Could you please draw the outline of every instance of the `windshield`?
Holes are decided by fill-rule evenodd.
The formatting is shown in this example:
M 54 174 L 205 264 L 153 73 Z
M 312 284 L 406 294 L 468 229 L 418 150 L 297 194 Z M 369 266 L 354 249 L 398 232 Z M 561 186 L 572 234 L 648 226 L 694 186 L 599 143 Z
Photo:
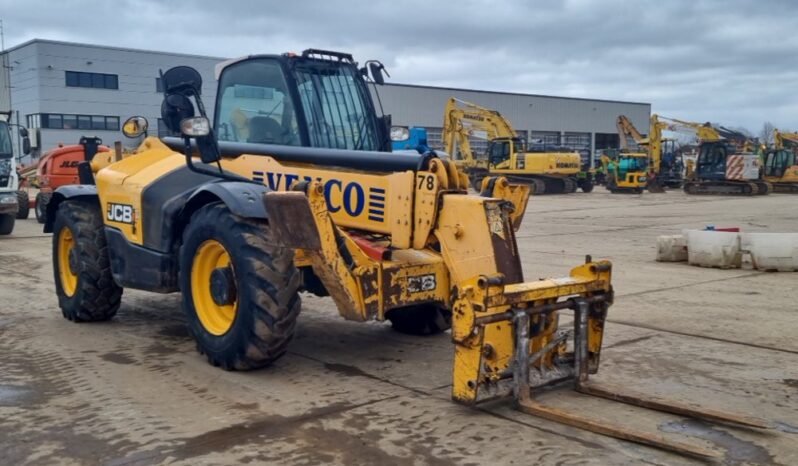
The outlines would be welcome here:
M 12 154 L 12 146 L 8 124 L 4 121 L 0 121 L 0 155 L 7 155 Z
M 379 150 L 380 146 L 372 107 L 367 90 L 355 66 L 345 63 L 310 60 L 296 62 L 293 70 L 299 98 L 295 103 L 289 85 L 294 79 L 286 79 L 279 61 L 272 58 L 248 59 L 228 66 L 221 75 L 216 113 L 216 130 L 220 141 L 263 143 L 298 146 L 303 145 L 303 137 L 307 137 L 305 144 L 312 147 L 363 150 Z
M 372 113 L 366 90 L 355 66 L 310 61 L 296 66 L 295 73 L 301 103 L 305 117 L 310 145 L 316 147 L 362 150 L 379 150 L 379 144 Z
M 300 146 L 301 142 L 295 113 L 281 67 L 277 62 L 270 60 L 249 60 L 229 66 L 222 75 L 219 88 L 219 104 L 215 114 L 218 137 L 219 141 L 228 141 Z
M 624 159 L 625 159 L 629 171 L 645 171 L 647 167 L 647 158 L 643 157 L 627 157 L 622 159 L 622 164 Z

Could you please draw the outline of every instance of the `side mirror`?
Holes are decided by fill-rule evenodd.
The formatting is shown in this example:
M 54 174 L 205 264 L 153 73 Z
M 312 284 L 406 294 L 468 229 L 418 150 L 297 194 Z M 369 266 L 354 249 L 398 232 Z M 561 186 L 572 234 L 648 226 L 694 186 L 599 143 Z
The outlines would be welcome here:
M 27 136 L 27 132 L 26 130 L 26 134 L 22 139 L 22 151 L 24 155 L 29 155 L 31 152 L 31 145 L 29 137 Z
M 178 66 L 168 69 L 161 77 L 165 94 L 197 95 L 201 95 L 202 78 L 199 72 L 193 68 L 188 66 Z
M 383 64 L 377 61 L 369 61 L 368 65 L 371 76 L 374 82 L 379 85 L 384 85 L 385 81 L 383 74 L 384 66 Z
M 182 132 L 181 122 L 187 119 L 193 118 L 195 114 L 194 106 L 190 99 L 186 96 L 181 94 L 167 94 L 162 103 L 161 110 L 161 117 L 165 125 L 173 132 L 177 133 Z
M 139 116 L 134 116 L 127 119 L 123 124 L 122 131 L 125 136 L 129 138 L 136 138 L 142 135 L 147 133 L 148 127 L 148 121 L 145 117 Z
M 19 133 L 20 137 L 25 138 L 29 137 L 29 133 L 28 129 L 24 127 L 20 127 L 19 129 Z

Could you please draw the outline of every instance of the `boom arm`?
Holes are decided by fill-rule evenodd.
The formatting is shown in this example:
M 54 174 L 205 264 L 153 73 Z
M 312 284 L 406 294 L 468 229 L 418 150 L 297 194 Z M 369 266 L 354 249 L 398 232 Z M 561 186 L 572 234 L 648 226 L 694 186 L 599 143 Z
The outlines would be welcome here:
M 632 138 L 637 144 L 644 144 L 645 138 L 625 115 L 620 115 L 616 121 L 616 125 L 619 136 L 621 149 L 628 149 L 628 138 Z
M 651 168 L 653 172 L 659 173 L 662 161 L 662 151 L 663 139 L 662 132 L 664 130 L 682 133 L 691 133 L 696 135 L 700 141 L 705 142 L 718 141 L 724 139 L 738 139 L 741 137 L 745 140 L 745 136 L 740 133 L 725 129 L 719 130 L 707 122 L 703 124 L 665 117 L 653 113 L 650 119 L 649 144 L 649 155 L 651 159 Z
M 459 148 L 463 159 L 472 162 L 475 158 L 470 146 L 468 138 L 472 131 L 486 131 L 488 140 L 499 138 L 516 138 L 516 133 L 507 119 L 498 112 L 453 97 L 448 100 L 445 111 L 442 134 L 442 138 L 445 151 L 455 157 L 455 143 Z
M 774 144 L 776 149 L 789 148 L 798 148 L 798 133 L 792 133 L 782 132 L 777 129 L 774 129 Z

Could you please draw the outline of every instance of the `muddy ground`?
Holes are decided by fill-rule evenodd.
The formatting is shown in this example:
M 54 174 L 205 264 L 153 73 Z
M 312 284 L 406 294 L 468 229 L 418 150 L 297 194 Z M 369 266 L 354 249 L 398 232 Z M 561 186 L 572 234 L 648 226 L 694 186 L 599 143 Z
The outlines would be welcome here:
M 344 322 L 329 299 L 305 296 L 296 336 L 286 356 L 269 369 L 246 373 L 225 372 L 209 366 L 197 352 L 184 327 L 178 296 L 126 291 L 119 315 L 109 323 L 76 325 L 63 319 L 57 306 L 50 262 L 51 239 L 32 218 L 18 223 L 13 236 L 0 238 L 0 464 L 226 464 L 230 463 L 432 465 L 469 464 L 689 464 L 694 460 L 524 415 L 512 409 L 509 400 L 467 409 L 449 401 L 452 349 L 448 334 L 422 338 L 396 334 L 385 324 Z M 613 260 L 616 303 L 611 309 L 598 379 L 708 407 L 761 416 L 776 428 L 761 432 L 695 421 L 578 395 L 566 389 L 542 395 L 548 404 L 720 450 L 723 464 L 798 464 L 798 274 L 715 269 L 654 261 L 656 236 L 705 225 L 739 226 L 748 231 L 798 231 L 798 197 L 783 194 L 749 198 L 689 197 L 677 191 L 662 195 L 611 195 L 600 189 L 593 193 L 532 198 L 519 238 L 527 279 L 565 275 L 588 254 Z

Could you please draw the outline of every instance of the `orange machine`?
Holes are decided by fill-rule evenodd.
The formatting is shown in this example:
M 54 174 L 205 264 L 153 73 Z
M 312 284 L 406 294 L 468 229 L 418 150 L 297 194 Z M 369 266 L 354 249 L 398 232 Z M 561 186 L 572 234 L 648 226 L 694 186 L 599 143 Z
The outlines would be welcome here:
M 54 190 L 61 186 L 75 184 L 80 184 L 78 171 L 78 167 L 80 163 L 91 159 L 95 153 L 111 151 L 109 147 L 101 145 L 101 141 L 97 139 L 96 150 L 91 147 L 94 138 L 81 138 L 81 144 L 65 145 L 61 144 L 56 148 L 46 152 L 38 161 L 35 180 L 33 184 L 40 190 L 35 199 L 35 215 L 39 223 L 44 223 L 46 215 L 46 206 Z

